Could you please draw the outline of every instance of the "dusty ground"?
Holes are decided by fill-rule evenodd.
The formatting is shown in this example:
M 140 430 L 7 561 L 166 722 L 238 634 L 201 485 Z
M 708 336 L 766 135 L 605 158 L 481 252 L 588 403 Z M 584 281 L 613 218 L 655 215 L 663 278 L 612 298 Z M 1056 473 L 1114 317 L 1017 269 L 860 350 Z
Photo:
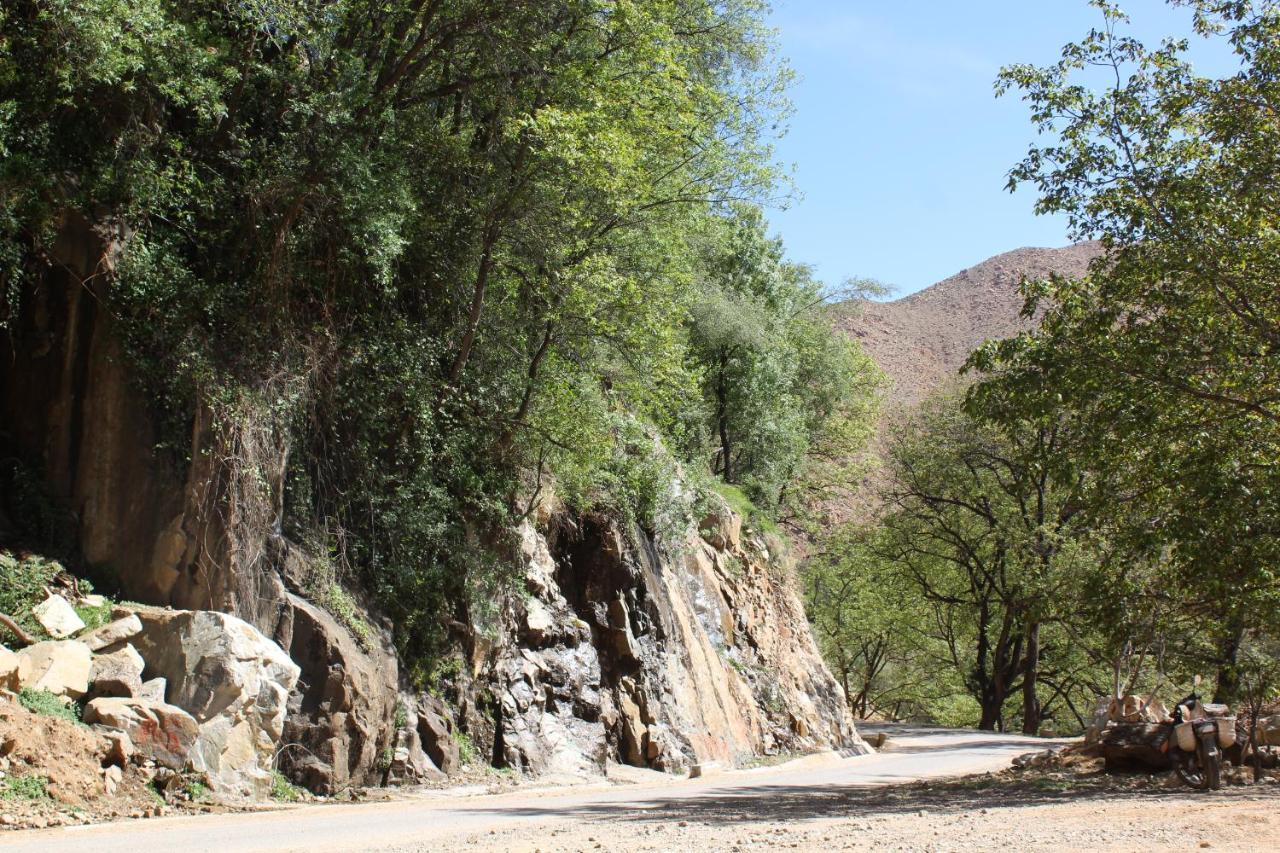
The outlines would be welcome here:
M 1006 769 L 1014 756 L 1042 753 L 1052 743 L 1015 735 L 893 727 L 887 749 L 874 756 L 817 755 L 779 765 L 685 780 L 631 768 L 617 768 L 611 782 L 541 789 L 505 778 L 443 791 L 366 792 L 356 803 L 296 807 L 191 818 L 172 807 L 159 820 L 131 821 L 0 834 L 0 850 L 101 853 L 280 851 L 503 851 L 670 851 L 823 850 L 948 851 L 1099 850 L 1103 851 L 1280 850 L 1280 784 L 1270 778 L 1255 787 L 1248 772 L 1230 772 L 1225 790 L 1201 795 L 1181 786 L 1170 774 L 1114 776 L 1101 772 L 1100 761 L 1077 755 L 1039 759 L 1028 769 Z M 89 804 L 44 803 L 72 824 L 108 816 Z M 60 755 L 56 742 L 22 719 L 28 758 L 46 747 L 52 760 Z M 12 813 L 13 802 L 0 802 L 0 814 Z
M 0 694 L 0 829 L 58 827 L 120 819 L 161 817 L 166 815 L 223 812 L 227 809 L 210 803 L 191 802 L 190 793 L 199 794 L 199 789 L 187 788 L 188 780 L 175 777 L 165 797 L 152 785 L 157 769 L 126 762 L 110 796 L 104 765 L 109 765 L 110 743 L 96 731 L 61 718 L 31 713 L 8 695 Z
M 1154 785 L 1105 784 L 1074 786 L 1037 774 L 1021 781 L 1007 777 L 981 777 L 885 790 L 866 789 L 781 796 L 763 801 L 686 802 L 641 812 L 590 815 L 586 822 L 569 820 L 458 837 L 450 849 L 554 853 L 561 851 L 693 851 L 711 853 L 756 850 L 851 850 L 944 853 L 951 851 L 1189 851 L 1193 850 L 1250 851 L 1280 850 L 1280 784 L 1254 788 L 1234 787 L 1208 796 Z M 440 849 L 438 843 L 392 848 L 405 853 Z

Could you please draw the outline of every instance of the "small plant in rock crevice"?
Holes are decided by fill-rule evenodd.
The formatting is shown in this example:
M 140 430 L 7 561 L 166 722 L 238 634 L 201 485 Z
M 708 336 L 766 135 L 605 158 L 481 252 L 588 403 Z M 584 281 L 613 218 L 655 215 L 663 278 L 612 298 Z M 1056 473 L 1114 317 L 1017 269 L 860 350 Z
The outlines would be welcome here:
M 302 790 L 291 782 L 282 772 L 275 770 L 272 774 L 272 780 L 270 792 L 270 797 L 277 802 L 285 802 L 289 803 L 298 802 L 302 799 Z
M 478 755 L 478 751 L 472 739 L 465 733 L 457 729 L 454 729 L 452 736 L 459 749 L 459 757 L 463 766 L 470 766 L 476 763 Z

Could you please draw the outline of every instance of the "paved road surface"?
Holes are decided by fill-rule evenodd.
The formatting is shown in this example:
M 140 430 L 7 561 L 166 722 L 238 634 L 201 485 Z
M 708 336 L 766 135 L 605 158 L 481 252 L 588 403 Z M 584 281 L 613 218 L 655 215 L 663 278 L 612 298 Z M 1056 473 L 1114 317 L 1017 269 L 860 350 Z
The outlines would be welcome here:
M 730 802 L 734 808 L 751 808 L 757 801 L 765 812 L 771 801 L 804 796 L 806 792 L 891 785 L 926 779 L 965 775 L 1005 769 L 1013 756 L 1047 745 L 1043 741 L 1023 736 L 947 730 L 915 730 L 890 727 L 888 747 L 879 754 L 845 758 L 830 755 L 810 757 L 776 767 L 724 773 L 699 779 L 649 782 L 627 785 L 604 785 L 459 798 L 438 793 L 415 798 L 376 803 L 311 805 L 268 812 L 165 818 L 0 834 L 0 851 L 79 853 L 229 853 L 233 851 L 326 851 L 383 850 L 418 846 L 447 847 L 449 841 L 497 828 L 508 829 L 526 824 L 531 834 L 551 823 L 606 821 L 612 816 L 677 806 L 690 821 L 710 820 Z

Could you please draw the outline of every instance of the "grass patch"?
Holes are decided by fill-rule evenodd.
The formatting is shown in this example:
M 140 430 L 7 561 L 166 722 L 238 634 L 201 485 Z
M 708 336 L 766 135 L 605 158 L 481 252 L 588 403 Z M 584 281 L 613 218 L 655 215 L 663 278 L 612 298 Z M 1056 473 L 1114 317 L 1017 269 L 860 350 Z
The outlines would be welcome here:
M 367 649 L 373 647 L 375 634 L 373 627 L 360 616 L 360 610 L 354 598 L 336 581 L 332 581 L 323 588 L 319 596 L 319 603 L 340 621 L 357 639 L 361 645 Z
M 75 703 L 65 703 L 57 695 L 45 690 L 35 690 L 28 688 L 22 688 L 18 696 L 20 704 L 29 711 L 38 715 L 59 718 L 83 726 L 81 719 L 81 709 Z
M 270 797 L 277 802 L 295 803 L 302 800 L 302 789 L 295 785 L 282 773 L 275 769 L 272 773 L 272 782 L 270 792 Z
M 112 611 L 116 603 L 109 599 L 104 599 L 103 604 L 98 607 L 78 605 L 74 607 L 77 614 L 84 623 L 87 631 L 92 631 L 112 621 Z
M 760 531 L 776 535 L 780 535 L 780 529 L 773 519 L 766 513 L 757 507 L 740 487 L 725 483 L 717 479 L 713 481 L 712 487 L 716 493 L 720 495 L 734 512 L 741 516 L 745 524 Z
M 44 776 L 36 774 L 23 775 L 0 780 L 0 800 L 25 800 L 32 801 L 48 799 L 48 779 Z

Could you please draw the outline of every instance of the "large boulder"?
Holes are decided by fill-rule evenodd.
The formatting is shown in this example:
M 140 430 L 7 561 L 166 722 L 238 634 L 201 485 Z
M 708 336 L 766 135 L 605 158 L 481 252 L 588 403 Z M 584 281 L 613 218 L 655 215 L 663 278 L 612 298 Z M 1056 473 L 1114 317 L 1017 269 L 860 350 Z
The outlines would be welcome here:
M 86 645 L 73 640 L 39 642 L 17 651 L 17 685 L 21 688 L 46 691 L 73 699 L 81 698 L 88 691 L 92 654 Z
M 84 722 L 105 726 L 122 731 L 127 735 L 129 747 L 119 747 L 121 764 L 134 749 L 164 766 L 177 770 L 184 769 L 200 734 L 200 727 L 194 718 L 182 709 L 172 705 L 127 697 L 101 697 L 88 702 L 84 714 Z
M 199 733 L 190 755 L 190 765 L 207 776 L 212 792 L 224 798 L 260 798 L 269 794 L 274 754 L 283 733 L 288 696 L 298 680 L 300 669 L 281 648 L 248 623 L 228 614 L 207 611 L 137 610 L 144 630 L 132 639 L 147 663 L 146 678 L 166 678 L 168 701 L 189 712 L 199 725 Z
M 381 783 L 380 759 L 387 747 L 394 749 L 394 717 L 399 694 L 396 658 L 387 641 L 373 631 L 364 645 L 329 613 L 292 592 L 287 594 L 286 621 L 276 633 L 303 672 L 289 700 L 284 739 L 289 746 L 280 754 L 280 766 L 293 780 L 318 793 L 332 794 L 351 787 Z

